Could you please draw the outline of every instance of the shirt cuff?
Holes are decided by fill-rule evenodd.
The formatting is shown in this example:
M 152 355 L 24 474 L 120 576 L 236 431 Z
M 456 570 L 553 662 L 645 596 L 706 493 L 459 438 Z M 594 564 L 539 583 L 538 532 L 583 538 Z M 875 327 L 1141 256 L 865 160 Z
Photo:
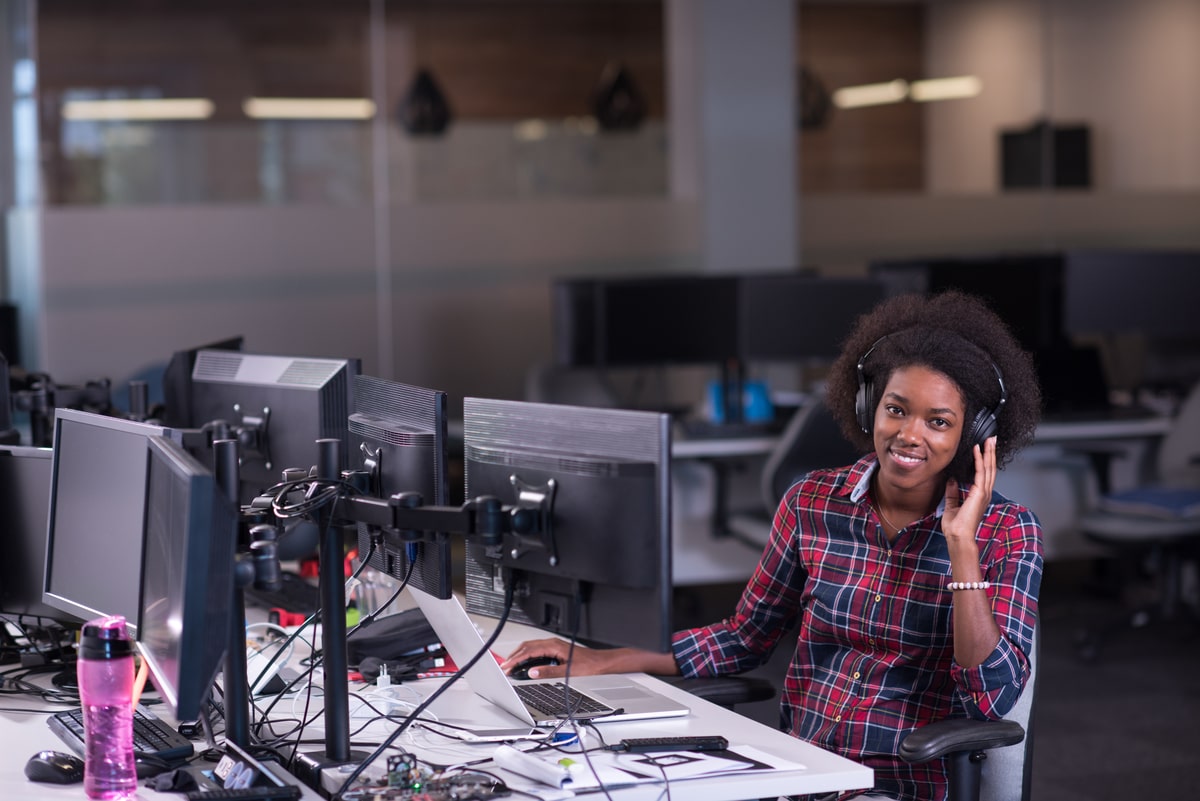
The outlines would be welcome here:
M 1005 690 L 1015 690 L 1017 695 L 1024 686 L 1025 674 L 1024 661 L 1016 648 L 1007 637 L 1001 636 L 994 650 L 978 667 L 964 668 L 956 662 L 952 662 L 951 675 L 955 685 L 962 689 L 967 697 L 975 700 L 979 713 L 985 717 L 998 717 L 1005 713 L 994 714 L 991 710 L 997 706 L 1006 710 L 1012 704 L 996 703 Z

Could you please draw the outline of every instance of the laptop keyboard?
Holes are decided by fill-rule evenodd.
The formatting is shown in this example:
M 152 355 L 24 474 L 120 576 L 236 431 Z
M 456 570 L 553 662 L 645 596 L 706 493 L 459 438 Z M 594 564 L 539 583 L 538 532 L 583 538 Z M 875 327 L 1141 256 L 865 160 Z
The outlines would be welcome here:
M 190 758 L 195 753 L 192 741 L 180 734 L 177 730 L 145 708 L 140 706 L 135 709 L 133 720 L 133 744 L 136 757 L 150 756 L 172 763 Z M 82 756 L 84 752 L 84 729 L 82 708 L 73 708 L 56 713 L 48 719 L 48 725 L 73 751 Z
M 613 708 L 562 683 L 521 684 L 513 684 L 521 700 L 528 706 L 544 714 L 556 717 L 574 717 L 579 718 L 604 716 L 616 712 Z

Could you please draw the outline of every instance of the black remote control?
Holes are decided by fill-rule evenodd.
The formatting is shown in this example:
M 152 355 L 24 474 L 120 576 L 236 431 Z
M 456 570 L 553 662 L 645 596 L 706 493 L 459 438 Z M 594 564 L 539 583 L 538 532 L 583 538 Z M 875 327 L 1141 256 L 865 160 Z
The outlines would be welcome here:
M 728 742 L 725 737 L 718 735 L 711 736 L 694 736 L 635 738 L 622 739 L 618 745 L 613 746 L 613 750 L 634 753 L 685 751 L 720 751 L 728 748 Z

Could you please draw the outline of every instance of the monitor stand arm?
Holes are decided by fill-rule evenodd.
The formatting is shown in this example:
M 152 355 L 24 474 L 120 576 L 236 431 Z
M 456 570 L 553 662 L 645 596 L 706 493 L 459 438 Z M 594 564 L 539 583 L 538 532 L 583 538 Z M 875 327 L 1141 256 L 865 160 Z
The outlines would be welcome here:
M 346 639 L 344 555 L 340 527 L 360 522 L 383 530 L 383 537 L 409 543 L 433 538 L 438 533 L 456 533 L 492 545 L 503 545 L 506 535 L 517 535 L 512 554 L 519 555 L 521 546 L 546 549 L 552 565 L 558 561 L 552 523 L 554 482 L 543 488 L 522 487 L 514 481 L 519 496 L 517 505 L 505 505 L 497 498 L 488 496 L 469 500 L 460 507 L 424 506 L 419 493 L 401 493 L 386 499 L 340 494 L 337 504 L 323 504 L 316 513 L 320 533 L 319 561 L 324 687 L 325 750 L 297 755 L 294 770 L 299 780 L 320 791 L 322 770 L 363 761 L 369 755 L 352 752 L 350 748 L 348 662 Z M 316 482 L 309 492 L 319 491 L 321 481 L 328 485 L 354 485 L 353 476 L 341 477 L 339 473 L 341 440 L 331 438 L 317 440 L 318 454 Z

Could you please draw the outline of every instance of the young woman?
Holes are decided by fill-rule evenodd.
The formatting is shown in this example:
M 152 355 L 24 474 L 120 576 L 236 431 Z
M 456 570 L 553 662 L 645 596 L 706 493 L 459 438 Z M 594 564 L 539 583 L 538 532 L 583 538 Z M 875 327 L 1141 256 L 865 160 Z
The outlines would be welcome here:
M 856 323 L 829 375 L 826 402 L 849 438 L 868 452 L 853 465 L 813 471 L 787 491 L 775 515 L 771 537 L 733 615 L 709 626 L 675 633 L 672 653 L 575 648 L 572 675 L 628 671 L 705 676 L 739 673 L 762 664 L 799 621 L 798 636 L 782 691 L 782 726 L 792 734 L 875 769 L 874 798 L 945 799 L 947 780 L 944 764 L 908 765 L 896 755 L 901 739 L 916 727 L 949 716 L 1000 718 L 1013 706 L 1028 677 L 1043 560 L 1041 527 L 1033 512 L 993 491 L 997 470 L 1032 439 L 1041 401 L 1033 364 L 998 317 L 972 296 L 954 292 L 933 296 L 904 296 L 887 300 Z M 558 638 L 524 642 L 505 661 L 506 670 L 533 656 L 553 656 L 565 663 L 568 645 Z M 566 664 L 530 671 L 537 679 L 564 675 Z

